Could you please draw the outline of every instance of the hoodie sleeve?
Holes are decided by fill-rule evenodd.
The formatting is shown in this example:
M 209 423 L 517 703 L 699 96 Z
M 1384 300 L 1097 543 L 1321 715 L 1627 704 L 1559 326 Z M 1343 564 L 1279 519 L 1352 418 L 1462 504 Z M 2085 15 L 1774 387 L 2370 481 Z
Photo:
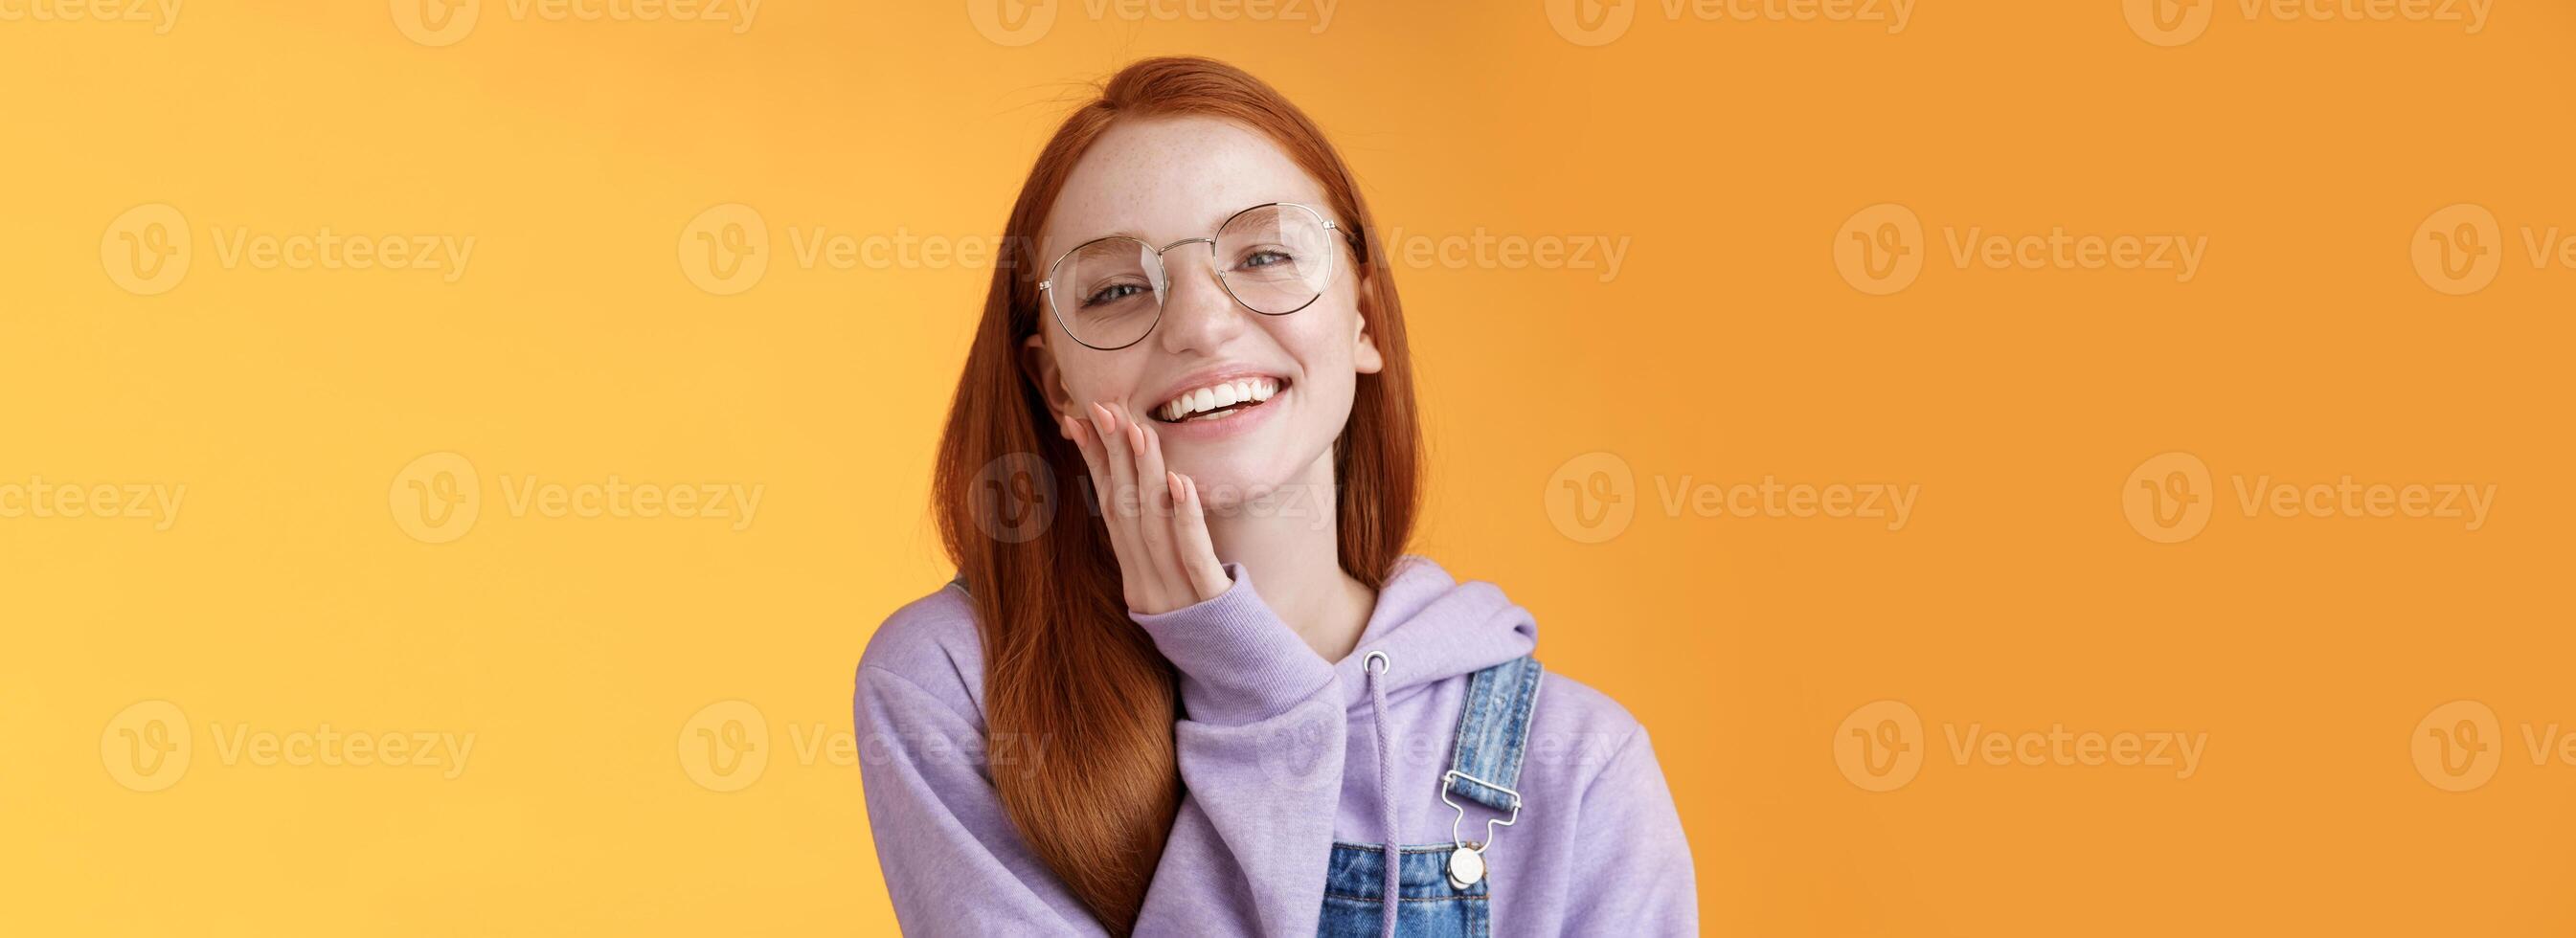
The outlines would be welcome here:
M 1574 854 L 1579 856 L 1618 857 L 1622 875 L 1593 878 L 1574 894 L 1564 920 L 1564 934 L 1699 935 L 1695 873 L 1689 849 L 1671 794 L 1642 725 L 1620 746 L 1583 793 Z
M 1230 589 L 1216 597 L 1168 613 L 1132 615 L 1177 667 L 1185 716 L 1174 725 L 1184 796 L 1137 921 L 1136 935 L 1313 935 L 1320 912 L 1340 787 L 1346 728 L 1334 670 L 1300 641 L 1257 596 L 1242 566 L 1229 563 Z M 940 662 L 907 664 L 891 653 L 892 668 L 862 662 L 855 715 L 862 738 L 863 785 L 873 836 L 895 910 L 906 934 L 1103 934 L 1102 927 L 1017 835 L 986 772 L 1009 771 L 1000 754 L 985 758 L 979 712 L 960 688 L 940 688 Z
M 988 775 L 993 758 L 985 751 L 982 728 L 957 706 L 889 667 L 864 662 L 859 670 L 856 703 L 864 795 L 872 837 L 898 924 L 906 935 L 1105 935 L 1089 911 L 1019 838 Z
M 1347 727 L 1336 670 L 1299 639 L 1257 595 L 1244 566 L 1228 563 L 1228 591 L 1192 606 L 1160 614 L 1131 614 L 1178 670 L 1184 716 L 1174 726 L 1179 766 L 1186 792 L 1147 898 L 1136 934 L 1310 936 L 1318 926 L 1340 792 Z

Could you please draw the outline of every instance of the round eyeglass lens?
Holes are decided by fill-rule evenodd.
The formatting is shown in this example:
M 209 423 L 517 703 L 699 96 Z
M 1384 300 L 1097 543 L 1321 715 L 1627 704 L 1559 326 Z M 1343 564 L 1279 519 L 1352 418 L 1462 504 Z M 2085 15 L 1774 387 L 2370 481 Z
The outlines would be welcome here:
M 1139 240 L 1111 236 L 1082 245 L 1064 256 L 1051 276 L 1048 297 L 1063 327 L 1076 339 L 1092 347 L 1115 348 L 1134 343 L 1151 330 L 1160 314 L 1163 286 L 1154 249 Z
M 1338 254 L 1332 232 L 1315 211 L 1294 205 L 1276 204 L 1253 208 L 1230 219 L 1214 241 L 1216 267 L 1234 299 L 1259 313 L 1278 315 L 1294 312 L 1312 303 L 1330 282 Z

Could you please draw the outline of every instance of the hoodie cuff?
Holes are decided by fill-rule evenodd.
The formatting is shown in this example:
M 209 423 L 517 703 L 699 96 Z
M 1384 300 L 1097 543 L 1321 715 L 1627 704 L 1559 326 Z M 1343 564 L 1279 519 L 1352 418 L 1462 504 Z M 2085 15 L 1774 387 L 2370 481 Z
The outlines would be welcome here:
M 1223 593 L 1190 606 L 1162 613 L 1128 613 L 1179 671 L 1181 700 L 1190 720 L 1220 725 L 1244 725 L 1276 717 L 1330 686 L 1336 678 L 1336 670 L 1295 635 L 1260 598 L 1245 567 L 1232 561 L 1223 565 L 1232 583 Z

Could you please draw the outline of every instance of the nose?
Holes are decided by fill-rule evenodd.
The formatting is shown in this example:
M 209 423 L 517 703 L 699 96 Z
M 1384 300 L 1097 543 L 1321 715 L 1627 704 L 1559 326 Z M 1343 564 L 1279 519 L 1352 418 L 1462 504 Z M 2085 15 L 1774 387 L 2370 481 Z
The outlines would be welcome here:
M 1214 251 L 1192 245 L 1175 251 L 1167 246 L 1166 262 L 1169 278 L 1161 320 L 1156 330 L 1163 350 L 1173 353 L 1214 351 L 1246 326 L 1242 317 L 1251 313 L 1236 303 L 1220 283 L 1214 264 Z

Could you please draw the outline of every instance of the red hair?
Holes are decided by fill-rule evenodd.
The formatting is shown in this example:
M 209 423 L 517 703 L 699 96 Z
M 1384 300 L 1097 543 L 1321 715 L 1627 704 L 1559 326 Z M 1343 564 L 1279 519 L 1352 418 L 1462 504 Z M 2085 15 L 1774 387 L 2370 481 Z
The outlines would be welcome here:
M 1233 66 L 1203 58 L 1167 56 L 1127 66 L 1066 119 L 1039 155 L 1013 206 L 986 301 L 949 414 L 935 464 L 934 497 L 943 541 L 972 597 L 986 661 L 987 744 L 1043 742 L 1034 770 L 996 773 L 994 783 L 1014 826 L 1039 858 L 1114 932 L 1131 931 L 1181 797 L 1173 737 L 1177 695 L 1173 670 L 1127 613 L 1120 574 L 1104 528 L 1093 519 L 1086 467 L 1074 445 L 1058 436 L 1042 390 L 1019 365 L 1024 340 L 1042 328 L 1037 283 L 1047 262 L 1035 253 L 1044 218 L 1078 160 L 1107 129 L 1122 119 L 1183 115 L 1221 118 L 1261 132 L 1322 186 L 1334 215 L 1352 222 L 1360 233 L 1353 276 L 1367 274 L 1369 329 L 1385 362 L 1380 372 L 1358 375 L 1352 409 L 1333 454 L 1340 566 L 1373 590 L 1384 583 L 1409 536 L 1418 504 L 1420 444 L 1403 322 L 1393 280 L 1353 175 L 1314 123 L 1273 88 Z M 1004 537 L 1023 517 L 979 486 L 999 467 L 1027 466 L 1033 458 L 1052 471 L 1054 486 L 1038 509 L 1053 512 L 1033 537 Z

